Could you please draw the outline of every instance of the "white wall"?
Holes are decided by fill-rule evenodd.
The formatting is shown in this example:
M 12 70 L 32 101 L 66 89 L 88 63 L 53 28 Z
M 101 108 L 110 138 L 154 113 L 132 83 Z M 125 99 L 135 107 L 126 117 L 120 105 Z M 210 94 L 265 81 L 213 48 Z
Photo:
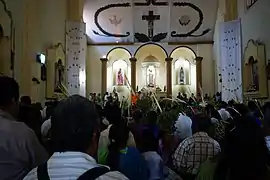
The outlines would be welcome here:
M 30 83 L 26 82 L 30 80 L 26 78 L 21 74 L 30 73 L 32 77 L 40 78 L 40 64 L 36 63 L 36 53 L 41 52 L 46 53 L 46 49 L 49 45 L 53 45 L 59 43 L 57 42 L 65 43 L 65 23 L 67 12 L 66 13 L 67 5 L 67 0 L 6 0 L 7 4 L 7 8 L 11 11 L 13 17 L 15 30 L 15 79 L 19 82 L 22 91 L 22 95 L 31 95 L 34 101 L 43 101 L 45 97 L 45 82 L 38 85 L 32 83 L 31 88 L 26 88 L 24 87 Z M 22 63 L 25 63 L 25 58 L 30 59 L 29 68 L 23 68 Z M 3 8 L 0 8 L 0 15 L 4 14 Z M 4 25 L 8 25 L 5 22 Z M 24 55 L 27 53 L 27 56 Z
M 238 0 L 238 8 L 239 18 L 241 18 L 242 28 L 242 34 L 243 50 L 247 44 L 248 40 L 252 39 L 257 41 L 257 40 L 265 44 L 266 50 L 266 58 L 270 60 L 270 19 L 269 21 L 270 13 L 270 0 L 258 0 L 256 4 L 255 4 L 248 10 L 245 9 L 245 0 Z

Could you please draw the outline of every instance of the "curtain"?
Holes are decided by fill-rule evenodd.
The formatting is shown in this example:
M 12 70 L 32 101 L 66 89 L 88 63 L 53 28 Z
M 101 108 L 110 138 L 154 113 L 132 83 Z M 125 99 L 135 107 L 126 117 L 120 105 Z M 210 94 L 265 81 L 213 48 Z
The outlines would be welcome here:
M 222 100 L 227 102 L 232 99 L 241 103 L 243 99 L 242 94 L 242 73 L 241 68 L 242 64 L 241 33 L 241 23 L 239 19 L 235 21 L 221 23 L 220 30 L 220 64 L 222 83 Z

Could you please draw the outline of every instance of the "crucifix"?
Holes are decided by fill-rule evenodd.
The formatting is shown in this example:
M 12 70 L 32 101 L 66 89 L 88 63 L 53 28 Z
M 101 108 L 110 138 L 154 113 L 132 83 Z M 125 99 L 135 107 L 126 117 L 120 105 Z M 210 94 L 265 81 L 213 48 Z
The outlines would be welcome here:
M 148 21 L 148 36 L 150 39 L 153 38 L 154 28 L 154 21 L 156 20 L 160 20 L 160 15 L 154 15 L 154 12 L 153 11 L 149 11 L 148 14 L 149 15 L 144 15 L 142 16 L 142 20 L 144 20 Z

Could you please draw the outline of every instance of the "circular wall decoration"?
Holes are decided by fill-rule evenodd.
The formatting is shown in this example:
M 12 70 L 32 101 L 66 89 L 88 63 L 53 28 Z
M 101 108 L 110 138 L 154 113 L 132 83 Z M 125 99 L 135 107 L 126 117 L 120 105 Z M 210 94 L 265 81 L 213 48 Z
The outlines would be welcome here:
M 174 5 L 173 6 L 185 7 L 189 7 L 198 12 L 199 17 L 199 21 L 195 27 L 193 29 L 186 33 L 177 33 L 176 31 L 172 31 L 171 34 L 172 37 L 199 37 L 204 35 L 211 31 L 211 29 L 209 28 L 204 30 L 201 34 L 195 35 L 194 33 L 198 31 L 201 26 L 203 22 L 204 16 L 202 10 L 200 8 L 193 4 L 188 2 L 176 2 L 172 4 Z
M 130 34 L 130 32 L 126 32 L 126 34 L 115 34 L 108 32 L 102 28 L 100 24 L 99 23 L 99 19 L 98 21 L 99 16 L 103 11 L 113 8 L 119 8 L 124 7 L 122 8 L 130 7 L 130 3 L 120 3 L 116 4 L 110 4 L 100 8 L 95 12 L 94 17 L 94 22 L 97 27 L 103 34 L 100 33 L 94 30 L 93 31 L 94 34 L 99 36 L 112 37 L 128 37 Z

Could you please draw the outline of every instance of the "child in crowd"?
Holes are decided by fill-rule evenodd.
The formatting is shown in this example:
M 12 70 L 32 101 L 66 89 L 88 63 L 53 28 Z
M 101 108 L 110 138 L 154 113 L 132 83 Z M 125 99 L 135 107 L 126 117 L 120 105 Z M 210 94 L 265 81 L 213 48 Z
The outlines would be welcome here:
M 142 141 L 142 154 L 147 163 L 149 171 L 149 180 L 163 180 L 164 178 L 163 167 L 164 169 L 163 161 L 160 155 L 157 153 L 159 144 L 158 138 L 156 138 L 154 133 L 151 129 L 147 129 L 143 131 L 143 137 L 144 137 Z

